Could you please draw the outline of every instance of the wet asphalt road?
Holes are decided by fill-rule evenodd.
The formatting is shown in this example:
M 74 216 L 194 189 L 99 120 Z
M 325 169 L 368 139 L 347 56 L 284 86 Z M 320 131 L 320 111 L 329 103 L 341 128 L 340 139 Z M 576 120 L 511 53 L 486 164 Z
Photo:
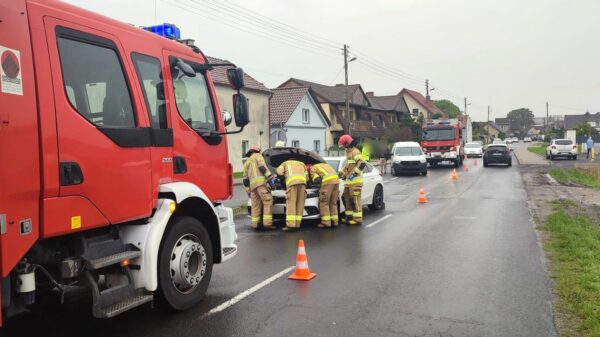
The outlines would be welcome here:
M 66 305 L 49 312 L 38 311 L 9 321 L 2 335 L 19 336 L 40 335 L 49 336 L 385 336 L 556 336 L 552 313 L 550 286 L 542 261 L 540 249 L 531 219 L 518 167 L 482 167 L 480 158 L 478 167 L 469 159 L 470 172 L 459 171 L 459 181 L 450 181 L 450 169 L 432 169 L 428 177 L 385 177 L 386 210 L 378 212 L 365 211 L 365 224 L 361 227 L 343 226 L 336 230 L 319 230 L 312 224 L 297 233 L 270 232 L 259 233 L 251 232 L 247 218 L 238 219 L 239 253 L 233 260 L 214 268 L 212 282 L 204 302 L 192 310 L 175 314 L 148 307 L 139 308 L 110 320 L 91 319 L 90 307 L 79 301 L 70 300 Z M 305 239 L 310 268 L 319 275 L 310 282 L 289 281 L 287 273 L 223 311 L 210 315 L 206 312 L 289 267 L 294 265 L 298 239 Z M 417 193 L 419 186 L 426 188 L 429 204 L 416 205 Z

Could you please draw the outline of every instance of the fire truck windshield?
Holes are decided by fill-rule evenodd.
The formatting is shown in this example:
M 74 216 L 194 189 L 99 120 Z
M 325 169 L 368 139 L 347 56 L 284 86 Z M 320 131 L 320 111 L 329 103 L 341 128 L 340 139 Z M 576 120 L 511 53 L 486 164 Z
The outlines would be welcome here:
M 451 128 L 445 128 L 443 129 L 437 128 L 433 129 L 425 129 L 423 133 L 423 140 L 430 141 L 450 140 L 454 140 L 455 138 L 455 130 Z

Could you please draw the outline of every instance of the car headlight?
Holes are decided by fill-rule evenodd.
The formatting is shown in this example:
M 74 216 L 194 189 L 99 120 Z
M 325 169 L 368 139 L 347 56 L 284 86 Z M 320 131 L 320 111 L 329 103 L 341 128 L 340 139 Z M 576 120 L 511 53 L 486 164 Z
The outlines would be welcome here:
M 307 192 L 306 198 L 317 198 L 318 196 L 318 191 L 309 191 L 311 192 Z
M 426 159 L 425 158 L 421 158 L 420 161 L 422 163 L 426 163 Z

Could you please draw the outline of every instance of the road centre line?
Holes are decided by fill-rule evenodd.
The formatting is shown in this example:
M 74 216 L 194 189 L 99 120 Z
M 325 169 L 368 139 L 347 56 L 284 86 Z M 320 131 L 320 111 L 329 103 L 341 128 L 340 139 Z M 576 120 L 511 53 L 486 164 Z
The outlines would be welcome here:
M 200 318 L 208 317 L 209 316 L 223 311 L 259 290 L 273 282 L 279 278 L 293 270 L 296 266 L 291 266 L 281 271 L 265 280 L 246 290 L 227 301 L 217 306 L 201 316 Z
M 370 228 L 383 221 L 393 216 L 391 215 L 393 214 L 389 214 L 385 216 L 367 225 L 366 228 Z

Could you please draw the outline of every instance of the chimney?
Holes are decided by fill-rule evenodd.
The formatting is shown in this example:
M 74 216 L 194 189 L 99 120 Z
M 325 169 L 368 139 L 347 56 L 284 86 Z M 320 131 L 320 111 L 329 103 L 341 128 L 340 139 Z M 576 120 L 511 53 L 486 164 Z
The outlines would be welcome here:
M 334 86 L 338 87 L 342 87 L 346 85 L 342 84 L 337 84 Z
M 366 92 L 366 95 L 369 97 L 374 97 L 374 92 L 372 91 L 368 92 Z

